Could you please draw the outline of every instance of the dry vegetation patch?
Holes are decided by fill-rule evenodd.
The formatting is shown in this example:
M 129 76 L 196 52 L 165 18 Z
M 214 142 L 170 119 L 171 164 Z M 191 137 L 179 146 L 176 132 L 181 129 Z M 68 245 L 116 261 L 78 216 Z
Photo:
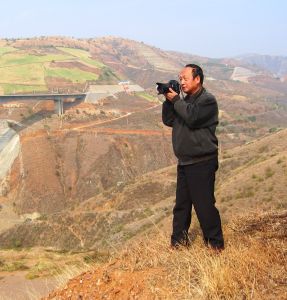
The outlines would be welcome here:
M 131 244 L 109 263 L 83 274 L 69 282 L 64 289 L 50 294 L 47 299 L 286 299 L 287 294 L 286 281 L 286 221 L 287 211 L 277 213 L 252 215 L 238 218 L 224 228 L 226 240 L 226 249 L 219 253 L 204 247 L 201 238 L 195 237 L 191 248 L 187 249 L 171 250 L 168 245 L 169 237 L 167 233 L 157 227 L 146 237 Z

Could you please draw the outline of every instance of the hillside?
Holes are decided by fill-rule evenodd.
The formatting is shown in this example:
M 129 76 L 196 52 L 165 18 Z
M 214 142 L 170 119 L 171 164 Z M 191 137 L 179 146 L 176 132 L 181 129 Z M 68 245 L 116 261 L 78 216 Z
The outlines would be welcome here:
M 106 37 L 94 39 L 76 39 L 64 37 L 41 37 L 30 39 L 10 39 L 2 40 L 0 44 L 1 66 L 3 74 L 10 73 L 20 73 L 22 67 L 30 70 L 34 70 L 41 73 L 41 80 L 38 79 L 38 83 L 41 83 L 49 77 L 67 80 L 66 85 L 70 79 L 75 85 L 80 84 L 75 80 L 94 80 L 101 84 L 109 80 L 114 81 L 120 79 L 114 76 L 119 76 L 136 82 L 146 88 L 153 86 L 155 81 L 168 80 L 172 76 L 176 76 L 179 69 L 186 64 L 192 62 L 202 65 L 205 71 L 207 78 L 212 78 L 218 80 L 229 80 L 235 68 L 240 67 L 248 68 L 253 73 L 255 77 L 264 74 L 268 77 L 269 72 L 272 59 L 279 64 L 284 65 L 284 58 L 281 58 L 281 63 L 279 57 L 269 57 L 270 63 L 268 61 L 263 65 L 256 65 L 252 59 L 248 62 L 247 57 L 239 59 L 213 59 L 182 53 L 167 51 L 136 41 L 115 37 Z M 269 78 L 276 82 L 272 74 L 269 74 Z M 36 84 L 37 78 L 30 78 Z M 82 74 L 81 79 L 78 72 L 87 72 Z M 16 69 L 9 71 L 10 67 L 16 67 Z M 282 70 L 283 78 L 286 74 Z M 42 73 L 38 70 L 42 68 Z M 26 84 L 24 80 L 21 84 Z
M 91 199 L 102 198 L 105 203 L 111 200 L 103 194 L 130 185 L 143 176 L 175 164 L 170 139 L 171 131 L 162 124 L 160 103 L 163 99 L 157 96 L 155 90 L 151 88 L 155 81 L 167 80 L 176 76 L 179 68 L 192 60 L 202 65 L 206 75 L 206 87 L 216 95 L 220 110 L 220 123 L 218 127 L 223 170 L 219 178 L 218 198 L 227 213 L 232 212 L 233 201 L 242 200 L 242 207 L 261 206 L 267 207 L 275 198 L 270 199 L 269 193 L 278 192 L 280 197 L 285 191 L 281 184 L 284 178 L 285 154 L 283 148 L 276 154 L 260 145 L 261 153 L 253 149 L 250 143 L 260 137 L 287 126 L 287 105 L 284 84 L 271 77 L 255 76 L 256 80 L 243 82 L 231 78 L 233 73 L 240 65 L 237 60 L 212 59 L 180 53 L 166 51 L 135 41 L 111 37 L 96 39 L 75 39 L 60 37 L 41 37 L 43 38 L 2 40 L 1 49 L 2 77 L 12 85 L 22 82 L 25 87 L 41 84 L 51 92 L 56 91 L 58 84 L 69 91 L 70 87 L 79 90 L 92 83 L 94 87 L 115 83 L 120 79 L 127 79 L 147 88 L 144 92 L 118 93 L 95 103 L 65 104 L 65 114 L 60 118 L 54 115 L 52 102 L 28 101 L 21 103 L 2 104 L 0 116 L 18 122 L 15 129 L 20 135 L 21 151 L 10 172 L 5 202 L 12 215 L 18 213 L 20 217 L 27 214 L 40 214 L 41 218 L 30 223 L 17 225 L 32 234 L 29 245 L 49 243 L 49 238 L 39 242 L 36 237 L 38 231 L 46 232 L 49 237 L 61 227 L 69 238 L 57 239 L 57 247 L 80 247 L 87 244 L 86 237 L 79 238 L 86 225 L 79 226 L 75 233 L 69 226 L 72 220 L 85 224 L 84 220 L 107 218 L 110 214 L 113 221 L 124 217 L 117 214 L 117 207 L 112 205 L 112 210 L 102 211 L 102 217 L 97 216 L 99 208 L 93 204 L 91 212 L 83 204 Z M 11 245 L 11 238 L 19 230 L 15 228 L 5 234 L 5 245 Z M 240 158 L 249 153 L 254 169 L 249 168 L 248 159 L 237 168 Z M 253 75 L 260 72 L 259 68 L 249 65 Z M 275 206 L 284 206 L 284 201 L 278 197 Z M 87 221 L 87 226 L 92 228 L 96 221 Z M 276 139 L 269 144 L 280 145 L 280 139 Z M 242 184 L 235 186 L 238 173 Z M 87 247 L 91 247 L 98 237 L 94 237 Z M 125 215 L 130 215 L 134 212 L 126 208 Z M 252 185 L 246 178 L 250 172 Z M 281 130 L 278 134 L 283 136 L 286 131 Z M 229 149 L 242 145 L 236 148 L 229 153 Z M 261 183 L 269 187 L 261 188 Z M 256 160 L 255 153 L 261 158 Z M 231 166 L 227 172 L 225 166 Z M 248 199 L 254 196 L 254 202 Z M 173 196 L 173 189 L 168 190 Z
M 90 84 L 96 86 L 117 83 L 119 79 L 128 79 L 147 88 L 144 92 L 122 93 L 101 100 L 95 103 L 83 103 L 76 105 L 66 103 L 65 114 L 61 119 L 54 115 L 52 102 L 29 101 L 22 103 L 3 104 L 0 111 L 0 117 L 20 122 L 22 127 L 14 128 L 19 132 L 21 144 L 21 152 L 13 167 L 9 176 L 7 191 L 7 207 L 13 207 L 13 212 L 21 215 L 37 213 L 46 219 L 52 214 L 64 214 L 68 211 L 74 209 L 89 199 L 101 195 L 111 189 L 130 184 L 139 177 L 175 163 L 170 141 L 170 130 L 163 126 L 161 120 L 161 98 L 156 95 L 153 85 L 155 81 L 166 80 L 176 76 L 179 68 L 192 60 L 201 64 L 206 72 L 206 87 L 216 95 L 220 110 L 220 122 L 218 129 L 223 165 L 233 164 L 236 159 L 224 159 L 230 156 L 241 157 L 240 147 L 234 149 L 240 153 L 228 154 L 229 149 L 243 144 L 249 154 L 248 144 L 259 137 L 286 127 L 287 123 L 287 105 L 283 82 L 278 83 L 272 76 L 268 76 L 258 67 L 248 66 L 257 80 L 243 82 L 231 79 L 235 69 L 241 67 L 238 60 L 226 59 L 212 59 L 180 53 L 166 51 L 135 41 L 111 37 L 96 39 L 76 39 L 60 37 L 43 37 L 31 39 L 20 39 L 2 40 L 0 54 L 2 78 L 13 84 L 21 83 L 26 89 L 38 84 L 51 92 L 60 91 L 60 86 L 68 90 L 80 90 Z M 270 182 L 269 191 L 277 190 L 277 183 L 284 174 L 283 170 L 285 154 L 283 150 L 266 159 L 259 167 L 261 176 L 247 168 L 241 176 L 246 177 L 245 173 L 252 172 L 255 187 L 251 188 L 248 183 L 238 187 L 250 192 L 245 192 L 232 188 L 236 181 L 232 179 L 241 170 L 234 168 L 227 173 L 230 177 L 228 185 L 219 189 L 219 198 L 227 204 L 229 198 L 236 199 L 245 199 L 247 195 L 256 196 L 255 206 L 261 196 L 268 202 L 269 196 L 257 192 L 264 177 Z M 84 218 L 80 208 L 79 215 L 71 217 L 79 219 Z M 4 82 L 1 86 L 5 93 L 9 91 Z M 275 83 L 282 85 L 281 89 L 275 88 Z M 69 221 L 63 216 L 63 226 Z M 20 92 L 25 90 L 14 90 Z
M 167 217 L 171 215 L 175 195 L 176 165 L 164 168 L 154 163 L 167 160 L 161 154 L 167 154 L 167 148 L 158 152 L 159 157 L 155 159 L 156 152 L 152 153 L 149 142 L 149 154 L 153 156 L 153 160 L 145 156 L 145 160 L 140 160 L 141 165 L 137 164 L 130 155 L 134 156 L 131 151 L 133 147 L 137 147 L 135 138 L 131 145 L 125 137 L 122 150 L 130 148 L 128 152 L 122 152 L 122 156 L 130 157 L 129 165 L 121 168 L 130 172 L 134 169 L 132 177 L 128 180 L 122 179 L 120 182 L 118 173 L 109 173 L 102 190 L 98 189 L 90 190 L 86 184 L 84 189 L 80 189 L 75 201 L 71 196 L 68 203 L 58 201 L 52 202 L 51 197 L 48 203 L 47 189 L 41 201 L 38 197 L 32 205 L 31 197 L 23 198 L 17 198 L 22 201 L 16 204 L 16 208 L 32 213 L 38 204 L 40 215 L 35 219 L 30 219 L 26 222 L 14 226 L 0 235 L 0 242 L 5 247 L 14 247 L 15 243 L 23 247 L 40 246 L 51 246 L 61 249 L 102 249 L 116 247 Z M 287 173 L 286 164 L 287 160 L 286 145 L 287 130 L 285 129 L 245 145 L 224 151 L 221 158 L 220 167 L 217 178 L 216 190 L 217 204 L 222 214 L 223 221 L 228 222 L 230 218 L 243 213 L 250 212 L 265 211 L 286 208 L 286 185 Z M 152 161 L 154 170 L 147 171 L 143 165 Z M 143 174 L 135 174 L 137 165 Z M 76 190 L 77 185 L 73 185 L 73 189 L 67 192 L 71 193 Z M 159 145 L 153 141 L 154 145 L 158 150 Z M 170 150 L 170 162 L 172 162 L 172 154 Z M 49 168 L 45 167 L 47 177 Z M 29 186 L 37 187 L 42 185 L 38 184 Z M 36 182 L 37 178 L 33 177 L 32 181 Z M 41 188 L 36 192 L 41 194 Z M 143 144 L 148 140 L 142 140 Z M 97 170 L 101 170 L 98 165 Z M 36 238 L 40 235 L 41 239 Z M 110 181 L 115 178 L 114 182 Z
M 286 210 L 279 212 L 270 212 L 266 214 L 247 215 L 232 221 L 224 227 L 226 242 L 226 248 L 221 254 L 205 248 L 201 239 L 198 227 L 193 228 L 192 245 L 190 249 L 171 250 L 167 243 L 169 239 L 166 224 L 161 223 L 141 239 L 126 246 L 124 250 L 105 264 L 97 265 L 93 268 L 72 279 L 60 289 L 49 294 L 45 299 L 100 299 L 104 298 L 111 299 L 257 299 L 286 299 L 287 294 L 286 285 L 286 250 L 287 226 L 286 222 L 287 214 Z
M 3 94 L 53 92 L 69 92 L 82 91 L 85 89 L 87 81 L 92 81 L 96 83 L 116 83 L 121 79 L 109 69 L 109 68 L 99 61 L 90 58 L 89 52 L 85 50 L 65 47 L 52 47 L 44 48 L 40 47 L 36 48 L 19 48 L 7 46 L 1 47 L 0 64 L 0 74 L 2 79 L 0 82 L 0 90 Z
M 247 64 L 256 66 L 267 70 L 276 76 L 282 78 L 283 80 L 287 73 L 287 57 L 281 56 L 262 55 L 254 54 L 249 54 L 237 57 L 238 60 Z
M 249 211 L 264 210 L 286 208 L 287 202 L 287 188 L 286 184 L 287 180 L 287 130 L 284 129 L 244 145 L 223 152 L 222 160 L 219 172 L 217 190 L 217 198 L 226 214 L 231 214 Z
M 105 92 L 103 97 L 90 102 L 70 101 L 64 103 L 64 116 L 55 115 L 53 101 L 30 100 L 0 103 L 0 118 L 8 121 L 19 141 L 19 154 L 7 176 L 0 184 L 4 186 L 0 202 L 0 275 L 14 282 L 9 272 L 21 275 L 25 283 L 25 278 L 50 276 L 67 268 L 92 260 L 87 255 L 106 260 L 131 242 L 144 240 L 144 236 L 152 229 L 148 237 L 159 241 L 155 247 L 145 242 L 145 247 L 131 246 L 131 252 L 126 252 L 135 262 L 119 258 L 120 264 L 115 263 L 115 272 L 109 275 L 111 280 L 107 279 L 104 264 L 94 275 L 108 281 L 99 288 L 114 288 L 110 295 L 120 294 L 125 298 L 124 289 L 112 284 L 122 275 L 127 282 L 126 289 L 134 289 L 135 293 L 147 298 L 154 295 L 171 297 L 175 295 L 210 295 L 209 287 L 199 287 L 192 281 L 188 292 L 184 283 L 175 290 L 170 290 L 172 281 L 163 282 L 153 275 L 181 272 L 156 261 L 173 260 L 187 271 L 177 260 L 175 255 L 166 250 L 176 186 L 176 164 L 171 145 L 171 130 L 161 123 L 161 102 L 165 99 L 155 91 L 155 82 L 176 79 L 179 69 L 187 63 L 194 62 L 202 65 L 206 76 L 205 87 L 216 95 L 220 111 L 220 121 L 217 131 L 220 143 L 220 167 L 217 178 L 216 189 L 217 205 L 221 212 L 228 239 L 236 245 L 239 233 L 233 234 L 231 219 L 237 218 L 244 213 L 274 211 L 273 216 L 258 216 L 258 225 L 262 217 L 268 228 L 281 220 L 281 213 L 275 213 L 286 209 L 287 115 L 287 83 L 275 77 L 265 68 L 234 59 L 215 59 L 162 50 L 140 42 L 112 37 L 96 39 L 77 39 L 61 37 L 43 37 L 30 39 L 10 39 L 0 41 L 0 94 L 82 92 Z M 246 285 L 240 283 L 223 291 L 221 295 L 230 295 L 231 291 L 242 289 L 242 295 L 260 295 L 260 279 L 248 278 Z M 256 241 L 250 242 L 244 238 L 244 259 L 258 251 L 269 262 L 261 268 L 265 271 L 269 264 L 270 257 L 265 257 Z M 155 267 L 138 272 L 118 273 L 117 268 L 123 269 L 125 263 L 138 267 L 138 259 L 141 255 L 146 260 L 142 263 Z M 223 257 L 224 262 L 230 260 L 237 266 L 241 258 L 236 250 L 231 247 Z M 118 83 L 123 80 L 138 86 L 135 91 L 120 89 Z M 201 260 L 206 261 L 209 252 L 203 251 L 203 256 L 195 257 L 186 252 L 188 261 Z M 144 278 L 138 287 L 130 282 L 132 274 L 137 281 Z M 154 280 L 155 284 L 151 290 L 146 289 L 145 277 L 149 283 Z M 61 270 L 52 264 L 54 260 L 61 263 Z M 202 251 L 202 244 L 196 239 L 195 246 Z M 280 246 L 277 242 L 270 249 L 271 253 Z M 146 254 L 150 250 L 156 256 L 148 258 Z M 249 261 L 252 266 L 258 266 L 258 260 Z M 44 257 L 44 266 L 35 256 Z M 202 283 L 204 274 L 194 279 Z M 214 260 L 209 263 L 221 265 L 222 261 Z M 249 216 L 243 223 L 252 225 Z M 221 288 L 221 282 L 214 282 L 215 286 Z M 197 236 L 198 228 L 195 222 L 195 232 Z M 256 288 L 252 290 L 249 279 Z M 262 284 L 266 287 L 264 274 Z M 157 230 L 163 227 L 164 233 Z M 158 255 L 159 248 L 163 256 Z M 159 284 L 164 289 L 158 290 Z M 274 276 L 273 281 L 279 284 Z
M 112 84 L 124 79 L 129 79 L 135 82 L 139 82 L 145 87 L 153 85 L 155 80 L 166 80 L 171 76 L 176 73 L 180 66 L 169 54 L 159 49 L 134 41 L 109 37 L 97 39 L 89 39 L 85 40 L 56 37 L 49 37 L 45 38 L 25 39 L 10 40 L 2 41 L 0 51 L 0 73 L 5 80 L 0 83 L 1 92 L 5 94 L 24 92 L 40 92 L 47 91 L 52 92 L 60 90 L 84 90 L 87 82 L 92 82 L 95 84 Z

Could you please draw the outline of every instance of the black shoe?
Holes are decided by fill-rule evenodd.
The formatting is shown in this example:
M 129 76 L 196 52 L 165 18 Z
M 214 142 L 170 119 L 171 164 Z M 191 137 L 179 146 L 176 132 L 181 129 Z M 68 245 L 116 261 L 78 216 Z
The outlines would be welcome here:
M 188 239 L 184 239 L 179 241 L 172 239 L 171 242 L 171 248 L 175 249 L 179 249 L 180 247 L 184 247 L 189 248 L 191 245 L 190 241 Z
M 171 247 L 174 247 L 178 249 L 180 247 L 185 247 L 187 248 L 191 246 L 190 240 L 187 232 L 185 231 L 183 231 L 179 234 L 175 234 L 177 235 L 172 234 L 171 239 Z
M 212 244 L 208 243 L 210 244 L 207 244 L 207 247 L 215 252 L 219 253 L 223 251 L 224 249 L 224 245 Z
M 213 239 L 209 239 L 209 240 L 205 238 L 204 237 L 204 242 L 207 247 L 213 249 L 211 250 L 216 250 L 220 251 L 224 250 L 224 241 L 217 240 Z

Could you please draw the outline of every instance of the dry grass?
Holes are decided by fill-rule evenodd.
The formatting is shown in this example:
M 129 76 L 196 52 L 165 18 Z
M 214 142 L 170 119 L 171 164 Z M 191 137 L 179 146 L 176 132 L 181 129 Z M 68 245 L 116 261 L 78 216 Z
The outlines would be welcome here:
M 67 299 L 68 295 L 73 299 L 104 299 L 225 299 L 286 299 L 287 295 L 286 261 L 287 217 L 287 210 L 280 213 L 254 215 L 240 218 L 228 224 L 224 229 L 226 244 L 226 249 L 219 253 L 205 247 L 200 236 L 195 234 L 191 248 L 175 250 L 170 249 L 168 242 L 169 236 L 166 223 L 160 228 L 155 225 L 152 232 L 132 243 L 107 264 L 102 265 L 71 280 L 62 291 L 58 291 L 50 295 L 49 299 Z M 200 232 L 196 227 L 193 231 Z
M 286 299 L 287 294 L 286 261 L 286 224 L 287 212 L 280 214 L 245 217 L 231 223 L 225 228 L 226 248 L 223 252 L 218 253 L 204 247 L 201 238 L 196 238 L 191 249 L 182 249 L 178 251 L 170 250 L 167 242 L 170 237 L 162 232 L 158 232 L 157 236 L 151 236 L 123 252 L 121 259 L 124 268 L 136 271 L 148 269 L 162 269 L 167 276 L 149 287 L 154 290 L 155 286 L 162 286 L 157 291 L 157 297 L 171 299 Z

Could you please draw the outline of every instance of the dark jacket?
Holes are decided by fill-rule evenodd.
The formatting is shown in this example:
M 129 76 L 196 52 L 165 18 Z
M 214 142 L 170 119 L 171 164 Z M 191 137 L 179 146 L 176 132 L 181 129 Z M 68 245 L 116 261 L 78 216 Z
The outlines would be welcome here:
M 174 152 L 179 161 L 182 165 L 195 163 L 201 161 L 217 157 L 218 151 L 218 141 L 215 132 L 218 121 L 218 107 L 217 102 L 214 96 L 206 91 L 203 87 L 196 95 L 187 95 L 183 100 L 178 96 L 173 99 L 173 103 L 167 100 L 163 103 L 162 112 L 162 119 L 164 124 L 173 128 L 172 133 L 172 140 Z

